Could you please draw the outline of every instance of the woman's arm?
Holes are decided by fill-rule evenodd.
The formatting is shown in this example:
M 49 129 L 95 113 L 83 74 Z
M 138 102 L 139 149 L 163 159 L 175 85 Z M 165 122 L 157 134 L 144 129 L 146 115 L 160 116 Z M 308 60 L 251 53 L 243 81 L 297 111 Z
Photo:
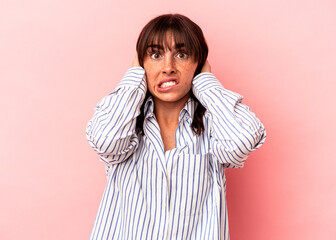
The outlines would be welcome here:
M 108 164 L 118 163 L 126 159 L 134 152 L 138 145 L 138 140 L 136 132 L 136 119 L 140 112 L 140 108 L 146 95 L 147 87 L 144 68 L 139 67 L 135 59 L 133 63 L 133 67 L 127 71 L 117 88 L 110 94 L 106 96 L 99 102 L 95 108 L 95 112 L 92 118 L 89 122 L 86 129 L 87 138 L 90 144 L 100 156 L 101 160 Z
M 209 121 L 210 127 L 211 151 L 218 161 L 225 165 L 225 167 L 243 167 L 243 165 L 250 152 L 260 147 L 265 142 L 266 133 L 263 125 L 251 110 L 250 108 L 240 102 L 244 99 L 238 94 L 225 89 L 212 73 L 210 73 L 210 66 L 207 61 L 203 68 L 202 73 L 195 77 L 193 81 L 193 92 L 196 97 L 207 110 L 205 114 L 207 120 Z

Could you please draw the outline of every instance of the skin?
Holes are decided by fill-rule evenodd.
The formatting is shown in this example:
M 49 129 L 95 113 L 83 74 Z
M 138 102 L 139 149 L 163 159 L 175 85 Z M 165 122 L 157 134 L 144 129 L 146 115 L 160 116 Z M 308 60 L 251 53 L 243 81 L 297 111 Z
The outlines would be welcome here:
M 197 63 L 193 60 L 192 56 L 188 55 L 183 47 L 181 48 L 175 48 L 175 44 L 172 37 L 171 50 L 162 45 L 162 49 L 154 48 L 154 51 L 149 51 L 144 60 L 144 68 L 146 73 L 148 89 L 152 93 L 155 108 L 154 109 L 154 113 L 160 128 L 160 131 L 165 151 L 175 148 L 175 132 L 178 125 L 179 114 L 190 96 L 193 77 L 197 67 Z M 176 85 L 167 87 L 162 87 L 161 83 L 170 79 L 177 84 Z M 202 69 L 202 72 L 211 72 L 211 68 L 209 63 L 207 60 Z M 133 62 L 133 67 L 140 66 L 137 55 Z

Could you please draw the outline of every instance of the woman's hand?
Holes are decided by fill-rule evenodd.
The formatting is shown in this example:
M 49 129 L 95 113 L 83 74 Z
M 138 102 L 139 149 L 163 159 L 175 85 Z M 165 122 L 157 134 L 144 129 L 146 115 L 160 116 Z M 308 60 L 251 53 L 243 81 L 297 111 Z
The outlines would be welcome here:
M 132 67 L 140 67 L 139 60 L 138 59 L 138 55 L 136 52 L 136 55 L 133 61 Z
M 208 60 L 207 59 L 203 66 L 201 70 L 201 72 L 210 72 L 211 74 L 211 67 Z

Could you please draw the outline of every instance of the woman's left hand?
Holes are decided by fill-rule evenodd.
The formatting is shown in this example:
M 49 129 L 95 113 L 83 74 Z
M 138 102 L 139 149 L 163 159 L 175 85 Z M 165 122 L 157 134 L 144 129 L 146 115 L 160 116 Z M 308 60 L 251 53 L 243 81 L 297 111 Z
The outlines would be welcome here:
M 207 59 L 203 66 L 201 70 L 201 72 L 210 72 L 211 74 L 211 67 L 208 60 Z
M 132 66 L 133 67 L 140 67 L 140 66 L 138 58 L 138 54 L 136 52 L 136 55 L 133 61 Z

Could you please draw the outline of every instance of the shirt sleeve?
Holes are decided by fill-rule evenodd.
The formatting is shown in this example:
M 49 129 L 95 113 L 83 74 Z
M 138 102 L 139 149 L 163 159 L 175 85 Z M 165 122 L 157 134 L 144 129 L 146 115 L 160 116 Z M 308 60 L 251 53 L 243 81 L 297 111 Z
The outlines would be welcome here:
M 225 167 L 232 167 L 230 168 L 242 167 L 250 152 L 258 148 L 264 143 L 266 136 L 266 132 L 264 126 L 251 110 L 249 107 L 241 103 L 243 98 L 241 95 L 225 89 L 212 73 L 201 73 L 194 78 L 192 90 L 195 96 L 206 109 L 205 116 L 208 122 L 210 129 L 210 151 L 220 163 L 224 164 Z
M 139 143 L 136 132 L 136 119 L 140 112 L 140 108 L 144 100 L 147 90 L 147 86 L 144 69 L 140 67 L 135 67 L 128 70 L 117 87 L 113 92 L 106 96 L 96 105 L 94 114 L 92 118 L 88 123 L 86 130 L 86 135 L 90 144 L 99 155 L 101 160 L 107 164 L 113 164 L 121 162 L 127 159 L 136 149 Z

